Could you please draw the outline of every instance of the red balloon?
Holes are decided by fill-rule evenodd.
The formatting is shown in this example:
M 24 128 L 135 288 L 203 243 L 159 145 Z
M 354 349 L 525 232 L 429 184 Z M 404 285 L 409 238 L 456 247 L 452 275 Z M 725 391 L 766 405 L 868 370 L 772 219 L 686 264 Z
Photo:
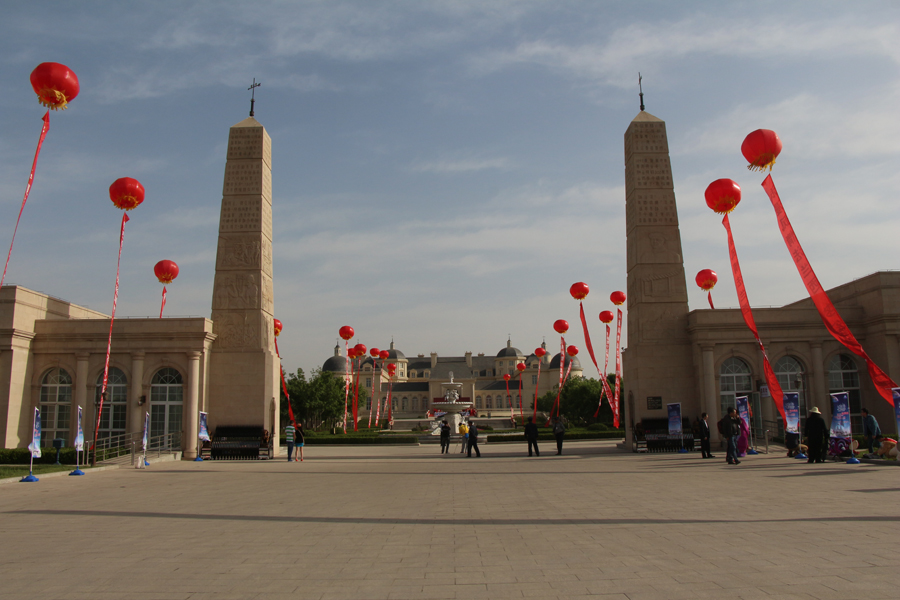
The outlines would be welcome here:
M 392 363 L 387 365 L 387 371 L 393 373 L 395 370 L 396 372 L 396 365 Z
M 135 179 L 128 177 L 123 177 L 113 182 L 109 189 L 110 198 L 115 205 L 122 210 L 129 211 L 135 208 L 144 201 L 145 194 L 144 187 Z
M 350 326 L 344 325 L 339 330 L 339 334 L 341 338 L 348 341 L 353 337 L 355 333 L 354 329 Z
M 526 369 L 526 365 L 523 363 L 517 363 L 516 368 L 520 372 L 525 370 Z
M 535 356 L 540 357 L 541 357 L 545 356 L 547 352 L 544 348 L 540 347 L 537 347 L 534 352 Z
M 504 373 L 503 378 L 505 381 L 509 381 L 511 379 L 511 375 L 507 374 L 505 374 Z
M 576 346 L 572 345 L 571 345 L 567 347 L 566 351 L 569 356 L 572 357 L 576 356 L 578 354 L 579 350 Z
M 773 130 L 759 129 L 748 134 L 741 146 L 741 152 L 748 162 L 748 170 L 755 171 L 771 170 L 775 163 L 777 157 L 780 153 L 783 147 L 781 140 Z
M 372 357 L 377 359 L 380 355 L 380 349 L 376 348 L 373 347 L 369 352 Z
M 357 354 L 354 347 L 350 347 L 348 350 L 348 358 L 352 359 L 356 358 Z
M 602 322 L 607 324 L 613 321 L 614 315 L 612 311 L 603 311 L 599 314 L 599 318 Z
M 561 335 L 566 333 L 569 327 L 568 321 L 562 319 L 558 319 L 560 320 L 555 321 L 553 325 L 554 330 Z
M 363 356 L 365 355 L 367 351 L 367 347 L 363 344 L 360 343 L 353 347 L 357 356 Z
M 278 319 L 273 319 L 274 333 L 276 338 L 277 337 L 279 336 L 283 328 L 282 322 Z
M 179 274 L 179 269 L 176 263 L 170 260 L 161 260 L 154 267 L 154 272 L 160 283 L 167 284 L 171 283 Z
M 583 300 L 587 296 L 589 292 L 589 288 L 587 284 L 583 282 L 577 282 L 570 287 L 570 293 L 574 299 L 579 300 Z
M 381 350 L 379 353 L 379 357 L 384 360 L 384 359 L 388 359 L 390 356 L 389 352 L 386 350 Z
M 709 184 L 705 192 L 705 197 L 707 205 L 715 212 L 721 214 L 726 214 L 734 210 L 741 200 L 741 188 L 736 182 L 730 179 L 719 179 Z
M 610 295 L 610 299 L 613 304 L 617 306 L 624 304 L 626 300 L 626 296 L 623 292 L 619 291 L 615 291 Z
M 698 272 L 695 279 L 698 286 L 705 291 L 709 291 L 713 289 L 717 282 L 717 274 L 712 269 L 705 269 Z
M 68 67 L 59 63 L 48 62 L 39 64 L 32 72 L 30 76 L 30 82 L 41 104 L 53 110 L 65 110 L 68 103 L 78 95 L 80 88 L 77 77 Z

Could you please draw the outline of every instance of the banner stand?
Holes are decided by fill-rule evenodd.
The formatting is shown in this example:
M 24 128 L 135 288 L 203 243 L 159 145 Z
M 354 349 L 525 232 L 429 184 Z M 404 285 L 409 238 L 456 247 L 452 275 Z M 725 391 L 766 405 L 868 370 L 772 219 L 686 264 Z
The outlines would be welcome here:
M 76 469 L 69 473 L 70 476 L 80 476 L 85 474 L 79 467 L 80 463 L 79 462 L 79 450 L 76 449 Z
M 75 442 L 74 444 L 76 452 L 76 469 L 68 474 L 71 476 L 80 476 L 86 474 L 78 467 L 80 466 L 79 457 L 79 452 L 83 452 L 83 443 L 82 414 L 82 410 L 81 406 L 78 406 L 77 417 L 78 418 Z
M 202 453 L 202 441 L 210 441 L 210 437 L 208 433 L 208 428 L 207 419 L 208 413 L 199 410 L 198 426 L 197 455 L 193 462 L 203 462 Z
M 35 408 L 34 411 L 32 443 L 27 447 L 30 451 L 30 456 L 29 475 L 21 479 L 20 482 L 37 482 L 40 480 L 33 475 L 33 458 L 36 456 L 41 458 L 40 442 L 41 444 L 41 420 L 39 408 Z
M 40 480 L 33 475 L 33 461 L 34 455 L 33 457 L 33 453 L 30 458 L 29 475 L 21 479 L 20 482 L 37 482 Z

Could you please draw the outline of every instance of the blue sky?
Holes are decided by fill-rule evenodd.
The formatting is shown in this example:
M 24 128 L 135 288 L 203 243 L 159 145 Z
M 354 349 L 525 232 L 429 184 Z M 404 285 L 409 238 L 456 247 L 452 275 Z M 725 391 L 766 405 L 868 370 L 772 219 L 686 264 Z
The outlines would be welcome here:
M 723 229 L 701 197 L 709 181 L 728 176 L 742 184 L 745 199 L 731 218 L 751 301 L 755 306 L 783 305 L 807 295 L 777 230 L 770 204 L 738 151 L 745 134 L 760 127 L 777 130 L 786 146 L 773 175 L 806 252 L 826 288 L 880 270 L 898 268 L 900 121 L 900 7 L 890 2 L 522 2 L 481 0 L 430 2 L 154 2 L 4 3 L 0 11 L 0 239 L 8 245 L 43 116 L 27 78 L 40 61 L 63 62 L 79 75 L 82 92 L 67 111 L 54 113 L 6 280 L 109 313 L 111 308 L 120 212 L 108 201 L 107 188 L 116 177 L 135 176 L 147 189 L 147 201 L 130 215 L 123 253 L 119 316 L 157 315 L 161 289 L 151 269 L 163 257 L 177 261 L 182 273 L 170 288 L 166 315 L 209 316 L 227 130 L 247 115 L 251 78 L 261 81 L 255 112 L 273 139 L 275 307 L 286 329 L 279 340 L 286 370 L 314 368 L 331 355 L 339 326 L 352 325 L 365 345 L 386 347 L 392 337 L 406 354 L 497 353 L 510 334 L 514 345 L 529 353 L 545 337 L 553 341 L 552 321 L 564 317 L 574 325 L 570 340 L 580 345 L 576 302 L 567 295 L 570 283 L 585 280 L 593 289 L 585 305 L 599 337 L 598 311 L 608 308 L 608 293 L 625 287 L 623 133 L 638 111 L 637 72 L 643 73 L 647 110 L 667 122 L 691 308 L 704 308 L 706 296 L 691 282 L 698 269 L 713 268 L 721 277 L 713 296 L 720 307 L 736 306 Z

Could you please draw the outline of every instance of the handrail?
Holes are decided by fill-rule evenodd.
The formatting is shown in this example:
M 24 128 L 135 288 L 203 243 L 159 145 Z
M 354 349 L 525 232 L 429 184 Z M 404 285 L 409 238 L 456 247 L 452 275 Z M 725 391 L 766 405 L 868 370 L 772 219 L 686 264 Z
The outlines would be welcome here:
M 133 464 L 144 435 L 140 432 L 133 432 L 99 439 L 94 447 L 95 457 L 99 460 L 108 460 L 131 454 Z M 168 434 L 153 436 L 148 439 L 147 453 L 155 451 L 158 457 L 164 452 L 181 451 L 181 442 L 182 432 L 174 432 Z M 91 441 L 85 440 L 86 447 L 91 448 Z

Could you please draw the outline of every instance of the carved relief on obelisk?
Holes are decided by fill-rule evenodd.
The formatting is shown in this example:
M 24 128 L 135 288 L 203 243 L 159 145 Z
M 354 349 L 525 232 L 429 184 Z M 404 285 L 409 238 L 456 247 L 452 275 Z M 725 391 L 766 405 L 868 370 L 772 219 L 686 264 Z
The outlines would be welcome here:
M 212 318 L 217 339 L 213 342 L 210 365 L 210 423 L 226 425 L 263 425 L 272 433 L 277 432 L 277 406 L 271 406 L 278 398 L 278 367 L 272 334 L 274 305 L 272 272 L 272 218 L 271 141 L 263 126 L 251 116 L 232 127 L 229 136 L 222 195 L 215 277 L 212 300 Z
M 665 124 L 662 120 L 642 110 L 629 126 L 625 134 L 626 234 L 628 309 L 627 349 L 624 358 L 624 380 L 628 397 L 634 396 L 633 411 L 625 423 L 638 423 L 643 418 L 665 418 L 665 404 L 681 402 L 683 414 L 694 414 L 698 402 L 694 383 L 691 346 L 687 334 L 687 294 L 681 242 Z M 649 409 L 651 405 L 658 406 L 660 402 L 648 403 L 648 397 L 662 398 L 662 409 Z M 626 433 L 630 443 L 631 430 Z

